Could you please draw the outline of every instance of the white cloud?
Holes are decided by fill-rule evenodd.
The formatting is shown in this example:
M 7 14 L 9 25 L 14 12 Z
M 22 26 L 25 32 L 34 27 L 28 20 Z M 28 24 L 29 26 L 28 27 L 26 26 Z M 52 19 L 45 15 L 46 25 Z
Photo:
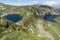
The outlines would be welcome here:
M 29 4 L 25 4 L 23 5 L 27 5 Z
M 30 4 L 24 4 L 25 6 L 28 5 L 34 5 L 32 3 Z
M 46 2 L 41 4 L 46 5 L 47 5 L 51 6 L 59 4 L 59 2 L 53 1 L 46 1 Z
M 39 1 L 35 0 L 33 0 L 33 4 L 39 4 Z

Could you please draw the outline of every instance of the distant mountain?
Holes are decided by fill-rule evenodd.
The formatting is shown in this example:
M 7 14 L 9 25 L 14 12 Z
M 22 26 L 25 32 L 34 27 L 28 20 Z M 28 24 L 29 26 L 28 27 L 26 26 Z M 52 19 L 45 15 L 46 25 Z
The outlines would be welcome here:
M 55 12 L 59 12 L 54 8 L 46 5 L 27 5 L 27 6 L 12 6 L 12 5 L 2 4 L 2 3 L 0 3 L 0 6 L 2 6 L 7 9 L 4 10 L 4 12 L 9 12 L 10 10 L 11 12 L 19 12 L 20 10 L 23 11 L 23 8 L 25 11 L 28 11 L 28 10 L 36 10 L 37 12 L 40 12 L 41 9 L 43 13 L 43 11 L 48 13 L 48 12 L 51 12 L 53 15 L 54 13 L 56 14 Z M 30 8 L 32 8 L 30 9 Z M 37 10 L 38 10 L 38 11 Z M 47 10 L 48 10 L 48 11 Z

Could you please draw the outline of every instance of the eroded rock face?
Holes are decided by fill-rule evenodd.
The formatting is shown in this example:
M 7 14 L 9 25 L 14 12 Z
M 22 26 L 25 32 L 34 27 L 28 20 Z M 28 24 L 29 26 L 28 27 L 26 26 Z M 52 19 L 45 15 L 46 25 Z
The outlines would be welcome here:
M 3 6 L 0 6 L 0 10 L 4 10 Z

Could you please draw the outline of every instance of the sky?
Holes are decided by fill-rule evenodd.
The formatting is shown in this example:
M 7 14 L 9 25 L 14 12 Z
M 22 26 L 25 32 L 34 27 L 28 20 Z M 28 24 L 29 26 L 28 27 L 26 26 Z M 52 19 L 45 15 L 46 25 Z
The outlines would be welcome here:
M 4 3 L 7 4 L 20 6 L 24 5 L 28 5 L 39 4 L 52 6 L 60 6 L 60 0 L 0 0 L 0 3 Z

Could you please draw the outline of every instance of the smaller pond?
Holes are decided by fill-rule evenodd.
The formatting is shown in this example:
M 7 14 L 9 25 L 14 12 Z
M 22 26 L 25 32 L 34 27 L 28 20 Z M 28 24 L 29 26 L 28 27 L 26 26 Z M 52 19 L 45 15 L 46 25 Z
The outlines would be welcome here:
M 22 18 L 19 14 L 10 14 L 3 17 L 6 18 L 4 19 L 11 21 L 15 23 L 23 19 Z
M 42 18 L 45 20 L 52 22 L 56 22 L 55 18 L 56 18 L 60 17 L 60 15 L 55 15 L 51 14 L 47 14 Z

